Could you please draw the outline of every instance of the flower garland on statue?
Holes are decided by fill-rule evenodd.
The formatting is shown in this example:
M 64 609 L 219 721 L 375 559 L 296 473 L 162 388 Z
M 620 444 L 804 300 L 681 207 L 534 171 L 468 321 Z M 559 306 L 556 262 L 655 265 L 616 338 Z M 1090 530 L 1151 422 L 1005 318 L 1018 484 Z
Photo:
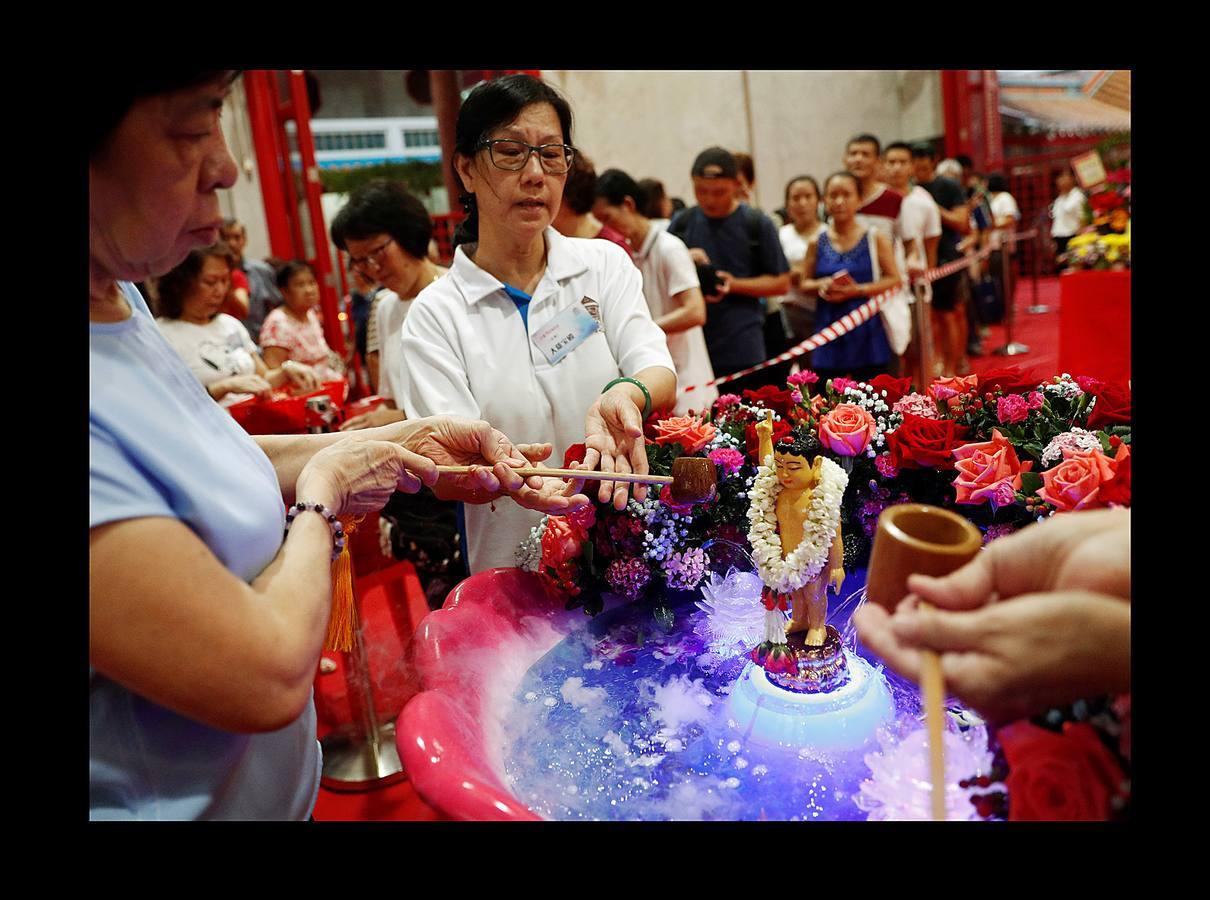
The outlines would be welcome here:
M 848 475 L 838 464 L 825 457 L 821 469 L 821 481 L 814 487 L 804 526 L 803 540 L 788 557 L 783 558 L 776 513 L 776 499 L 781 490 L 773 464 L 773 459 L 770 455 L 759 468 L 751 491 L 748 515 L 750 525 L 748 536 L 762 581 L 778 594 L 787 594 L 804 586 L 819 574 L 826 562 L 840 521 L 842 500 L 848 481 Z

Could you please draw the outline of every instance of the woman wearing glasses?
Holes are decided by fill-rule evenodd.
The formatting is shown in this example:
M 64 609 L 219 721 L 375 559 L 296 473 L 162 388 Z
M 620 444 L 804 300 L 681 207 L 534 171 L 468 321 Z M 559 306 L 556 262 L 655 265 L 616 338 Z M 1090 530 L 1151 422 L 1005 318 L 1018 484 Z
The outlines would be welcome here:
M 385 288 L 374 300 L 367 343 L 367 361 L 377 394 L 387 400 L 385 404 L 366 414 L 352 418 L 342 426 L 342 430 L 356 430 L 402 421 L 405 417 L 398 401 L 402 375 L 402 327 L 413 301 L 421 291 L 447 271 L 427 258 L 432 231 L 431 219 L 423 205 L 400 184 L 376 179 L 356 189 L 331 223 L 331 235 L 334 243 L 350 255 L 349 266 Z
M 624 250 L 608 241 L 566 238 L 552 227 L 575 150 L 571 145 L 571 112 L 567 101 L 540 79 L 514 74 L 480 85 L 468 97 L 459 112 L 453 168 L 464 192 L 460 199 L 469 216 L 457 233 L 458 247 L 449 274 L 422 290 L 403 325 L 404 380 L 403 407 L 409 416 L 445 412 L 488 417 L 506 431 L 520 427 L 553 445 L 542 453 L 560 463 L 571 444 L 586 443 L 585 468 L 611 472 L 648 472 L 641 425 L 652 410 L 673 408 L 677 376 L 662 331 L 653 323 L 642 293 L 641 275 Z M 470 571 L 515 564 L 514 550 L 541 517 L 531 511 L 482 505 L 464 508 Z M 630 497 L 627 483 L 601 482 L 597 496 L 621 509 Z M 541 488 L 550 493 L 570 492 L 579 487 L 546 478 Z M 637 485 L 633 496 L 643 500 L 647 489 Z

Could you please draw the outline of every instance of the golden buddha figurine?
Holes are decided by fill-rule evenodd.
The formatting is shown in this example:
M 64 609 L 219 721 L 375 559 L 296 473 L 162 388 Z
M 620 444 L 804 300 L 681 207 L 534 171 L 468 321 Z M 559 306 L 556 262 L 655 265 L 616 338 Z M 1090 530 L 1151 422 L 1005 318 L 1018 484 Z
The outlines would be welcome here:
M 757 423 L 761 467 L 751 493 L 749 538 L 766 592 L 764 601 L 767 609 L 784 608 L 787 596 L 792 604 L 792 618 L 785 626 L 786 635 L 805 631 L 804 645 L 818 648 L 826 642 L 827 588 L 839 593 L 844 578 L 840 507 L 848 478 L 843 469 L 822 454 L 820 444 L 813 436 L 791 435 L 772 445 L 773 420 L 771 411 L 765 420 Z

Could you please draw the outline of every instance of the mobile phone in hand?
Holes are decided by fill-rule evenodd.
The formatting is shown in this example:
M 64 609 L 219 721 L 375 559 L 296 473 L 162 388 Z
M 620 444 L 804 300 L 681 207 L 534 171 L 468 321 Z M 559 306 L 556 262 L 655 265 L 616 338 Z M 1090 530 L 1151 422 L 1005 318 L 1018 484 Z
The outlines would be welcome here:
M 854 280 L 850 274 L 846 269 L 842 269 L 832 275 L 832 284 L 836 286 L 841 286 L 853 284 Z

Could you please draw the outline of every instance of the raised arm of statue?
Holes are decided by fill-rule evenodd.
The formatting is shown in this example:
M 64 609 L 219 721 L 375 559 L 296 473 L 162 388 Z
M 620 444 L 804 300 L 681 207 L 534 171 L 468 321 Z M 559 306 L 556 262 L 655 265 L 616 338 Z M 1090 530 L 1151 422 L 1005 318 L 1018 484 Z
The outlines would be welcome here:
M 766 418 L 756 423 L 755 428 L 759 441 L 759 464 L 763 464 L 767 457 L 773 453 L 772 435 L 773 431 L 773 410 L 766 410 Z

